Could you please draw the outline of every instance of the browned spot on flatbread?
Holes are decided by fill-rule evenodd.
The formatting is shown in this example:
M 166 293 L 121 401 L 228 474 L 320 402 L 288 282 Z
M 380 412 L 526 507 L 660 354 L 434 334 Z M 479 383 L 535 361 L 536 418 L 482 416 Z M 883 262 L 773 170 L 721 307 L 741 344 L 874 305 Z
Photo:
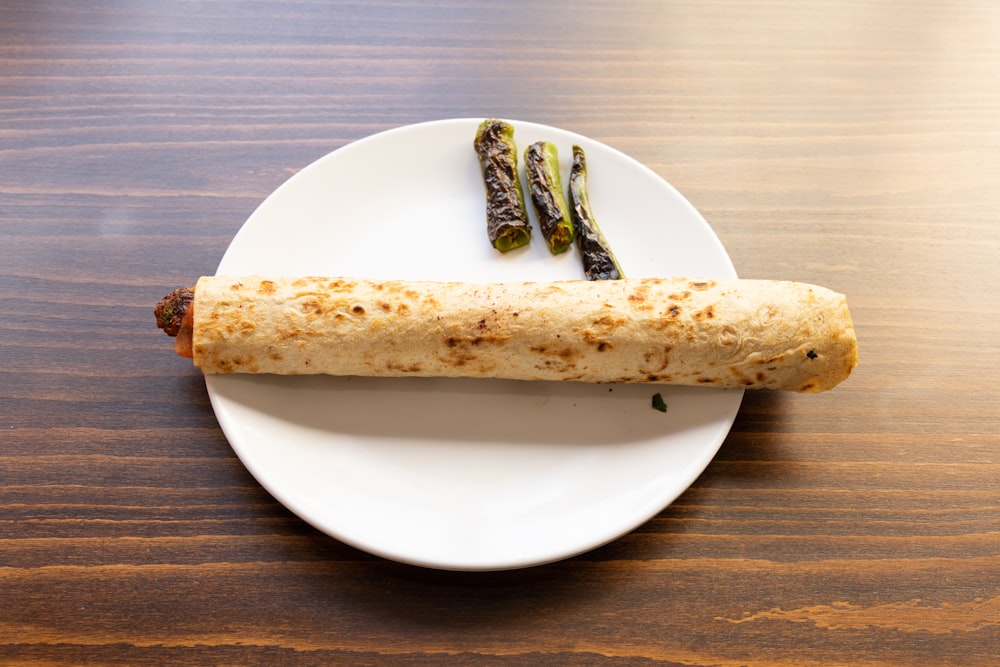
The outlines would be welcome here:
M 649 292 L 649 284 L 639 284 L 627 297 L 629 302 L 636 310 L 651 310 L 654 306 L 648 302 Z
M 611 328 L 625 324 L 627 320 L 623 317 L 613 317 L 609 315 L 603 315 L 593 320 L 594 325 L 609 328 Z
M 444 347 L 437 357 L 440 361 L 449 366 L 460 368 L 479 361 L 479 373 L 495 372 L 496 364 L 488 361 L 490 353 L 481 349 L 485 347 L 496 347 L 501 346 L 509 341 L 510 335 L 492 333 L 486 328 L 477 323 L 471 328 L 473 333 L 454 332 L 443 339 Z M 480 357 L 480 351 L 484 356 Z
M 539 369 L 548 369 L 563 373 L 575 370 L 578 363 L 584 355 L 582 349 L 569 345 L 557 345 L 538 345 L 530 347 L 530 351 L 545 358 L 534 366 Z
M 653 322 L 652 326 L 656 331 L 661 331 L 678 325 L 677 321 L 683 311 L 680 306 L 676 304 L 671 304 L 668 308 L 664 310 L 660 317 Z
M 738 368 L 732 367 L 728 367 L 731 374 L 744 384 L 753 384 L 753 382 L 747 378 Z
M 695 312 L 692 316 L 696 321 L 701 321 L 709 319 L 713 319 L 715 316 L 714 306 L 709 305 L 704 308 L 700 310 Z
M 667 345 L 662 347 L 647 350 L 643 355 L 644 365 L 638 370 L 643 374 L 647 376 L 652 375 L 658 375 L 670 364 L 670 353 L 672 350 L 672 346 Z
M 589 330 L 585 330 L 583 333 L 583 337 L 585 342 L 594 347 L 600 352 L 606 351 L 612 347 L 611 343 Z
M 451 366 L 458 367 L 464 366 L 468 363 L 477 359 L 477 356 L 473 354 L 459 351 L 452 353 L 441 359 L 445 363 Z
M 353 289 L 356 284 L 355 282 L 342 279 L 336 279 L 331 281 L 327 282 L 327 289 L 331 291 L 348 291 Z M 373 285 L 373 289 L 379 289 L 380 285 Z
M 299 302 L 299 310 L 306 315 L 312 314 L 317 315 L 323 315 L 323 303 L 317 298 L 309 298 Z
M 389 361 L 386 365 L 387 370 L 394 372 L 411 374 L 421 372 L 422 368 L 421 364 L 416 362 L 408 365 L 405 365 L 399 362 Z
M 614 336 L 618 329 L 627 324 L 627 318 L 623 317 L 617 317 L 607 314 L 596 317 L 592 321 L 595 329 L 586 328 L 580 332 L 584 342 L 597 348 L 597 350 L 603 352 L 614 346 L 608 339 Z
M 780 354 L 768 358 L 764 358 L 758 359 L 754 362 L 758 365 L 762 365 L 773 364 L 782 362 L 785 356 L 784 354 Z M 767 370 L 776 370 L 776 367 L 772 366 Z

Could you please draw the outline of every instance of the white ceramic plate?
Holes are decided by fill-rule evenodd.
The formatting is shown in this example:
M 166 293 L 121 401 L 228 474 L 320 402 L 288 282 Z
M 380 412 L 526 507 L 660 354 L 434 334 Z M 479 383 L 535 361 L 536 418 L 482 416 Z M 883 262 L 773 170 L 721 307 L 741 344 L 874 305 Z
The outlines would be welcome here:
M 210 399 L 226 437 L 245 466 L 278 501 L 315 527 L 348 544 L 389 559 L 441 569 L 484 570 L 519 568 L 562 559 L 607 543 L 646 522 L 681 494 L 706 467 L 727 435 L 741 402 L 743 391 L 637 385 L 595 385 L 487 380 L 240 376 L 206 377 Z M 582 279 L 576 250 L 552 258 L 537 231 L 531 245 L 502 256 L 486 240 L 484 190 L 472 142 L 479 119 L 453 119 L 398 128 L 349 144 L 303 169 L 267 198 L 234 238 L 218 269 L 219 274 L 327 275 L 384 278 L 486 281 Z M 608 146 L 564 130 L 513 120 L 520 147 L 545 138 L 559 148 L 565 180 L 574 142 L 587 152 L 591 206 L 628 276 L 736 277 L 728 255 L 706 221 L 681 195 L 651 170 Z M 669 407 L 665 414 L 651 408 L 651 398 L 660 391 Z

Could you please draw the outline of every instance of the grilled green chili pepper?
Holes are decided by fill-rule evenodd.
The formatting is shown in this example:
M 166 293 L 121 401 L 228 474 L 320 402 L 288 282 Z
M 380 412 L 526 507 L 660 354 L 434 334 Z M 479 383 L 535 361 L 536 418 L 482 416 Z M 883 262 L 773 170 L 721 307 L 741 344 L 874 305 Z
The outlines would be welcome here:
M 585 154 L 581 146 L 573 145 L 573 160 L 570 173 L 568 190 L 571 216 L 575 227 L 577 244 L 582 256 L 584 272 L 588 280 L 612 280 L 624 278 L 624 274 L 617 260 L 612 252 L 591 211 L 587 187 L 587 171 Z
M 488 236 L 492 245 L 501 252 L 506 252 L 529 243 L 531 231 L 530 222 L 525 205 L 517 165 L 517 154 L 513 126 L 501 120 L 486 119 L 479 126 L 473 144 L 479 159 L 486 191 L 486 211 Z
M 562 188 L 559 167 L 557 147 L 550 142 L 539 141 L 529 146 L 524 153 L 525 168 L 531 199 L 541 231 L 552 254 L 558 254 L 567 250 L 572 244 L 575 237 L 574 227 Z

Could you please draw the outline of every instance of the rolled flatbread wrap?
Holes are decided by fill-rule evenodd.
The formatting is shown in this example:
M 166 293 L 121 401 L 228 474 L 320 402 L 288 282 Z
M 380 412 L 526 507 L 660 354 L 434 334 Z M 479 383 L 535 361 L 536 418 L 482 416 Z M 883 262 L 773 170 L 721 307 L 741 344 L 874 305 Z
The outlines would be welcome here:
M 669 278 L 486 284 L 310 277 L 201 277 L 194 288 L 190 333 L 193 362 L 206 374 L 243 373 L 464 377 L 573 381 L 596 383 L 658 383 L 729 388 L 766 388 L 808 392 L 826 391 L 846 379 L 857 362 L 857 340 L 845 296 L 819 286 L 785 281 Z

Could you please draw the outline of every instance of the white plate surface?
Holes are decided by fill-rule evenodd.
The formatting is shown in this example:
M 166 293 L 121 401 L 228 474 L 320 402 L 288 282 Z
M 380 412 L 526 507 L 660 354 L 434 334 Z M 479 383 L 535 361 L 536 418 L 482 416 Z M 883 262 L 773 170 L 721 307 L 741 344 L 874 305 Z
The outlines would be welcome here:
M 212 404 L 224 433 L 244 465 L 274 497 L 307 522 L 339 540 L 382 557 L 422 566 L 459 570 L 512 569 L 559 560 L 598 547 L 640 526 L 680 495 L 707 466 L 728 433 L 744 392 L 651 385 L 596 385 L 489 380 L 239 376 L 206 377 Z M 484 190 L 472 142 L 479 119 L 453 119 L 401 127 L 354 142 L 318 160 L 292 177 L 261 204 L 235 237 L 218 268 L 218 274 L 324 275 L 381 278 L 487 281 L 580 279 L 583 275 L 576 249 L 557 257 L 550 256 L 536 228 L 531 245 L 501 256 L 486 240 Z M 591 205 L 628 276 L 736 277 L 728 255 L 703 217 L 664 179 L 621 152 L 577 134 L 528 122 L 512 121 L 520 148 L 542 138 L 558 145 L 565 183 L 574 142 L 587 151 Z M 651 408 L 651 397 L 660 391 L 669 407 L 665 414 Z

